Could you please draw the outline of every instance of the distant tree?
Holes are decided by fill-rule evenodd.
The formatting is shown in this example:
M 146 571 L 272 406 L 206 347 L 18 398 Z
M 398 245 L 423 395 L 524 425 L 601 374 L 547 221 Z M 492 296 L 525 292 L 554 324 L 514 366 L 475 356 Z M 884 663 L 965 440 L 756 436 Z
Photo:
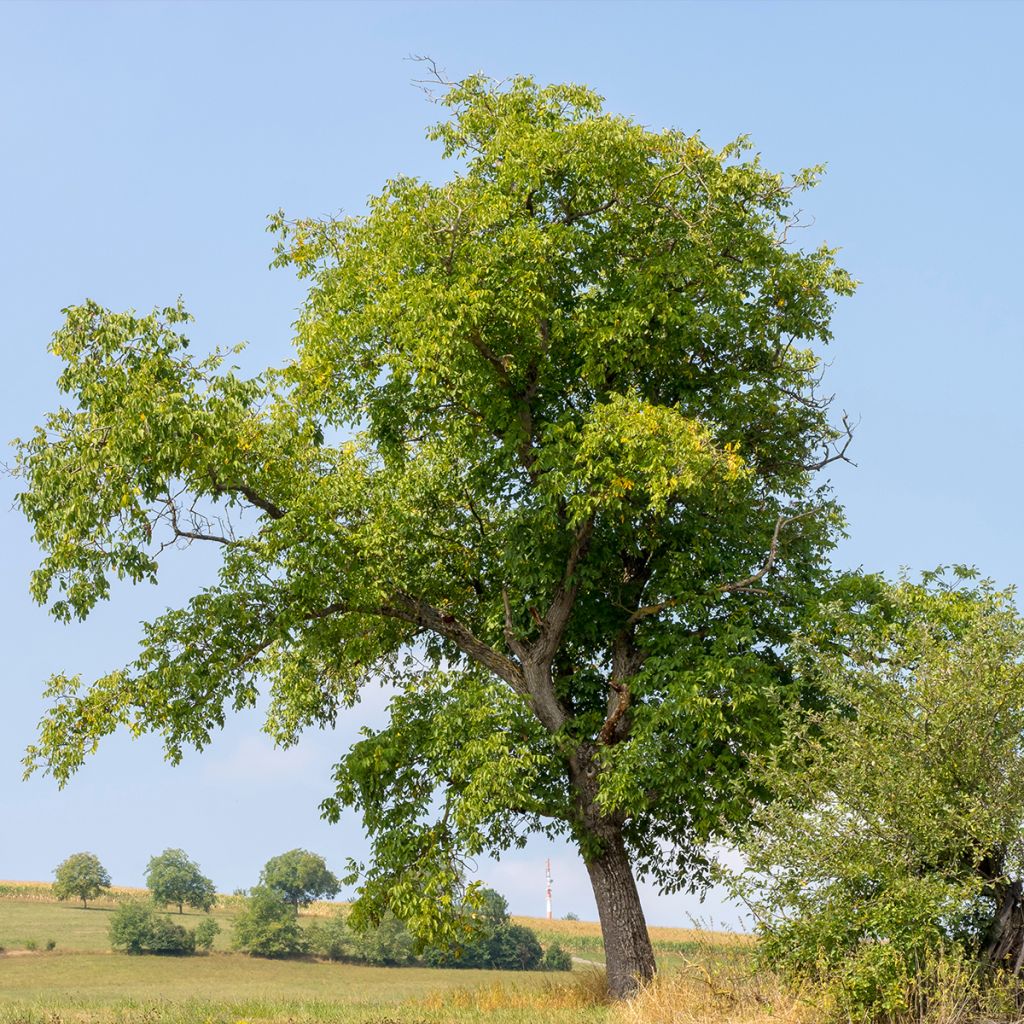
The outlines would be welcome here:
M 94 854 L 87 852 L 79 852 L 68 857 L 56 867 L 54 872 L 56 879 L 52 889 L 58 900 L 81 899 L 83 908 L 87 907 L 87 901 L 95 898 L 110 888 L 111 882 L 109 874 Z
M 156 954 L 185 955 L 194 953 L 197 941 L 195 933 L 172 921 L 167 917 L 156 912 L 151 905 L 140 900 L 130 900 L 121 904 L 111 917 L 109 932 L 112 947 L 133 954 L 151 953 Z
M 305 906 L 317 899 L 334 897 L 341 887 L 338 879 L 327 867 L 323 856 L 301 849 L 294 849 L 268 860 L 261 874 L 261 882 L 279 892 L 285 900 L 293 906 L 297 912 L 300 906 Z
M 242 912 L 234 923 L 232 946 L 253 956 L 272 958 L 283 958 L 300 955 L 308 951 L 309 944 L 302 928 L 297 922 L 293 907 L 285 901 L 280 892 L 265 885 L 258 885 L 252 889 Z
M 166 849 L 163 853 L 150 859 L 146 872 L 147 885 L 156 904 L 176 904 L 181 915 L 185 904 L 196 909 L 209 911 L 215 903 L 215 888 L 213 882 L 202 874 L 198 866 L 181 849 Z

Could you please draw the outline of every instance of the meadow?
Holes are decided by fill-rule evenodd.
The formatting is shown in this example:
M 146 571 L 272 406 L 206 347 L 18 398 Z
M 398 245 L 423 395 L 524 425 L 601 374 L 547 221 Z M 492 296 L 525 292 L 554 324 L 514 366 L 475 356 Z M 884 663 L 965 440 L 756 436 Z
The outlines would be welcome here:
M 223 928 L 210 955 L 190 957 L 129 956 L 111 952 L 107 932 L 110 915 L 120 899 L 140 894 L 139 890 L 119 889 L 88 907 L 55 901 L 47 883 L 0 883 L 0 1020 L 0 1024 L 318 1024 L 424 1024 L 452 1020 L 518 1024 L 546 1021 L 569 1024 L 626 1024 L 623 1008 L 606 1006 L 603 998 L 602 947 L 597 923 L 518 918 L 514 919 L 535 929 L 544 945 L 556 939 L 578 959 L 571 974 L 440 969 L 416 967 L 375 967 L 313 960 L 261 960 L 230 951 L 230 926 L 241 901 L 225 896 L 212 914 Z M 651 929 L 665 976 L 695 983 L 696 1005 L 712 991 L 701 973 L 689 970 L 697 959 L 744 961 L 748 942 L 740 937 L 699 933 L 690 929 Z M 305 922 L 339 910 L 340 904 L 315 904 L 301 915 Z M 652 993 L 647 1002 L 679 1002 L 662 983 L 660 994 Z M 203 915 L 188 911 L 179 919 L 191 928 Z M 683 1019 L 654 1015 L 644 1021 Z

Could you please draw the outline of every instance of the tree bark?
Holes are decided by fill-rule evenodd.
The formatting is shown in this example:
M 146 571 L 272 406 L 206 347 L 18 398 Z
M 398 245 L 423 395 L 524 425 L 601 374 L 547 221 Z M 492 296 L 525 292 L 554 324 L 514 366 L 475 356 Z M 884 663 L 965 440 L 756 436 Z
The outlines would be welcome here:
M 597 904 L 604 943 L 609 994 L 616 999 L 627 999 L 636 993 L 640 985 L 652 979 L 655 971 L 655 959 L 630 862 L 620 828 L 610 825 L 599 829 L 597 835 L 600 840 L 599 850 L 584 857 Z
M 996 911 L 990 925 L 983 951 L 983 958 L 993 966 L 1009 971 L 1015 975 L 1020 974 L 1024 963 L 1024 890 L 1021 880 L 1011 882 L 1001 884 L 998 890 Z

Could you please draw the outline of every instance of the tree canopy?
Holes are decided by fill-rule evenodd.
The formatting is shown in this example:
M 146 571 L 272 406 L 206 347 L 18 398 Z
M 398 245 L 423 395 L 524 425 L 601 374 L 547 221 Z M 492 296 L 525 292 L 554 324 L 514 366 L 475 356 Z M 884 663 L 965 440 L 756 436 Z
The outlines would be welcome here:
M 400 176 L 388 182 L 360 216 L 272 221 L 278 262 L 309 283 L 291 362 L 249 379 L 230 366 L 229 352 L 195 355 L 185 334 L 190 317 L 181 303 L 147 315 L 109 311 L 92 302 L 70 307 L 53 343 L 66 403 L 18 447 L 19 502 L 44 553 L 31 590 L 60 620 L 85 617 L 117 578 L 153 582 L 167 548 L 205 541 L 222 549 L 219 580 L 144 626 L 137 660 L 90 683 L 62 674 L 49 681 L 50 710 L 27 760 L 65 783 L 100 737 L 119 727 L 161 733 L 172 761 L 189 745 L 204 747 L 232 709 L 254 706 L 263 683 L 271 693 L 267 730 L 288 745 L 308 726 L 330 726 L 381 678 L 396 686 L 387 727 L 369 732 L 338 762 L 326 815 L 357 806 L 373 839 L 372 859 L 362 869 L 356 920 L 395 911 L 421 936 L 442 938 L 462 895 L 465 858 L 518 845 L 529 832 L 569 835 L 583 853 L 604 927 L 612 992 L 624 994 L 654 967 L 632 871 L 672 888 L 702 883 L 706 843 L 750 805 L 741 779 L 748 755 L 777 735 L 777 710 L 794 696 L 784 652 L 796 622 L 821 581 L 841 516 L 816 472 L 843 455 L 849 436 L 817 389 L 834 297 L 854 289 L 829 247 L 797 248 L 795 195 L 814 184 L 818 168 L 787 177 L 765 168 L 744 138 L 716 151 L 695 134 L 652 130 L 608 111 L 587 87 L 474 78 L 438 85 L 444 119 L 430 131 L 454 169 L 440 184 Z
M 147 885 L 155 902 L 161 904 L 176 904 L 180 914 L 185 905 L 208 912 L 215 903 L 216 891 L 213 882 L 202 874 L 198 865 L 179 849 L 166 849 L 163 853 L 150 859 L 145 874 Z
M 334 897 L 338 893 L 340 886 L 337 878 L 327 867 L 323 857 L 302 849 L 294 849 L 270 859 L 261 872 L 261 882 L 278 892 L 297 909 L 317 899 Z
M 84 908 L 89 900 L 94 899 L 110 888 L 111 882 L 110 876 L 95 854 L 87 852 L 81 852 L 69 856 L 54 869 L 55 879 L 53 891 L 59 900 L 81 899 Z

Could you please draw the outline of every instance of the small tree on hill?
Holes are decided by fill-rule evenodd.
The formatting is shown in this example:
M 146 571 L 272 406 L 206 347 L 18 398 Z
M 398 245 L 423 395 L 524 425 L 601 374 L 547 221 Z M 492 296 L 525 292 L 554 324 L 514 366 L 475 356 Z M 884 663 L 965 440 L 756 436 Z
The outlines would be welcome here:
M 185 904 L 196 909 L 209 911 L 215 903 L 215 888 L 213 882 L 202 874 L 198 866 L 181 849 L 166 849 L 163 853 L 150 859 L 146 872 L 147 885 L 156 904 L 176 904 L 181 915 Z
M 280 893 L 283 899 L 294 907 L 297 913 L 300 906 L 305 906 L 316 899 L 334 897 L 341 887 L 338 879 L 327 867 L 323 856 L 301 849 L 294 849 L 269 860 L 261 872 L 261 882 Z
M 81 852 L 69 856 L 55 868 L 55 882 L 52 890 L 59 900 L 81 899 L 83 908 L 87 908 L 87 901 L 95 898 L 110 888 L 111 882 L 109 874 L 94 854 L 87 852 Z

